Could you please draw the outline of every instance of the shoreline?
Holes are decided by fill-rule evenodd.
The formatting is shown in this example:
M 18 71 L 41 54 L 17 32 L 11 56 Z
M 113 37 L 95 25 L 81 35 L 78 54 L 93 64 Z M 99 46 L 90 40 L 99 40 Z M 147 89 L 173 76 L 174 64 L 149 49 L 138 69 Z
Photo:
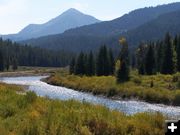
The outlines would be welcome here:
M 23 68 L 22 69 L 15 71 L 10 71 L 0 72 L 0 77 L 13 77 L 28 76 L 49 76 L 56 72 L 58 69 L 59 68 L 54 68 L 48 67 L 50 68 L 46 67 L 48 68 L 38 67 L 21 67 L 19 68 Z
M 0 77 L 20 77 L 37 76 L 48 76 L 48 77 L 41 79 L 41 81 L 53 86 L 65 87 L 66 88 L 73 89 L 73 90 L 85 93 L 94 95 L 95 96 L 101 97 L 113 100 L 122 101 L 136 101 L 150 103 L 150 104 L 165 105 L 175 107 L 180 107 L 179 105 L 174 105 L 170 103 L 165 104 L 167 103 L 159 102 L 159 103 L 151 101 L 143 100 L 133 97 L 127 98 L 126 96 L 125 98 L 120 96 L 108 96 L 107 94 L 99 93 L 94 93 L 87 90 L 81 90 L 73 88 L 73 87 L 62 85 L 49 81 L 53 76 L 53 74 L 52 73 L 48 73 L 32 71 L 19 71 L 15 72 L 6 72 L 0 73 Z M 26 85 L 25 87 L 27 87 Z
M 142 102 L 146 103 L 159 105 L 162 106 L 167 106 L 176 107 L 180 107 L 180 106 L 178 106 L 171 104 L 167 104 L 160 102 L 162 103 L 152 102 L 148 101 L 139 99 L 137 98 L 131 98 L 133 97 L 129 98 L 124 98 L 120 96 L 115 96 L 109 97 L 105 94 L 99 93 L 101 94 L 93 94 L 93 92 L 91 92 L 84 90 L 80 90 L 72 88 L 73 87 L 64 86 L 57 84 L 48 82 L 48 78 L 49 79 L 53 76 L 49 76 L 49 77 L 42 79 L 41 81 L 53 86 L 65 87 L 66 88 L 76 90 L 74 91 L 82 92 L 87 94 L 91 94 L 98 97 L 101 97 L 109 99 L 116 101 L 133 101 Z
M 32 76 L 47 76 L 51 74 L 49 73 L 38 73 L 32 72 L 26 71 L 28 72 L 23 71 L 21 72 L 8 72 L 0 73 L 0 77 L 19 77 L 23 76 L 21 77 Z
M 103 97 L 114 100 L 122 100 L 127 101 L 131 100 L 136 101 L 144 102 L 152 104 L 156 104 L 165 105 L 177 107 L 180 107 L 180 106 L 178 103 L 177 105 L 172 102 L 174 102 L 173 100 L 171 101 L 165 102 L 160 100 L 160 98 L 157 100 L 151 100 L 144 98 L 136 96 L 137 97 L 133 97 L 133 95 L 128 96 L 118 95 L 122 93 L 118 93 L 114 94 L 113 92 L 113 95 L 109 95 L 108 90 L 107 92 L 101 91 L 103 92 L 96 92 L 95 90 L 95 92 L 88 89 L 81 89 L 81 88 L 80 86 L 78 90 L 78 87 L 73 87 L 72 85 L 68 85 L 68 83 L 60 82 L 62 83 L 58 82 L 61 80 L 55 80 L 55 81 L 51 79 L 55 77 L 56 76 L 52 75 L 47 78 L 43 80 L 45 82 L 51 85 L 64 87 L 75 90 L 76 91 L 82 92 L 90 94 L 101 97 Z

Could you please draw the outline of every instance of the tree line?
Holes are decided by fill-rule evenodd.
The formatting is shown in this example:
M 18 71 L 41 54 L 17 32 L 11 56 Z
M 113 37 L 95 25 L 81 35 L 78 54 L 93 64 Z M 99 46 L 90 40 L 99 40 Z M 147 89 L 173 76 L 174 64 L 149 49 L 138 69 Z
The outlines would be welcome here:
M 114 58 L 114 56 L 112 50 L 107 48 L 105 45 L 101 46 L 97 54 L 93 54 L 92 51 L 88 54 L 81 52 L 77 58 L 73 58 L 70 64 L 70 69 L 69 67 L 70 74 L 81 75 L 94 76 L 92 75 L 103 76 L 116 75 L 117 81 L 118 83 L 123 82 L 129 80 L 129 53 L 128 44 L 125 38 L 121 38 L 123 39 L 120 39 L 120 43 L 122 46 L 121 50 L 119 54 L 118 58 Z
M 44 49 L 39 48 L 37 47 L 33 47 L 25 45 L 23 46 L 17 43 L 13 42 L 12 42 L 9 40 L 4 40 L 0 39 L 0 71 L 7 70 L 11 67 L 15 70 L 19 67 L 17 66 L 30 66 L 49 67 L 62 67 L 66 66 L 70 63 L 70 59 L 75 56 L 74 55 L 73 53 L 61 50 L 59 51 L 55 51 Z
M 177 35 L 173 38 L 168 32 L 163 40 L 154 42 L 150 42 L 146 44 L 143 44 L 141 43 L 136 52 L 136 68 L 138 69 L 139 73 L 140 74 L 145 75 L 143 74 L 152 75 L 157 73 L 168 74 L 173 74 L 180 71 L 180 36 Z
M 120 49 L 119 54 L 115 59 L 111 49 L 107 49 L 107 47 L 105 46 L 100 47 L 99 51 L 97 54 L 93 54 L 91 51 L 88 55 L 81 52 L 77 58 L 73 58 L 70 65 L 70 74 L 81 75 L 86 75 L 90 76 L 94 75 L 101 76 L 115 75 L 117 79 L 117 82 L 124 82 L 129 80 L 130 69 L 137 69 L 139 74 L 144 75 L 153 75 L 157 73 L 168 74 L 173 74 L 180 71 L 180 36 L 176 35 L 177 36 L 173 37 L 168 33 L 167 33 L 164 39 L 154 42 L 145 43 L 141 43 L 137 49 L 132 53 L 130 54 L 129 48 L 128 47 L 128 43 L 125 38 L 120 38 L 119 42 L 121 46 L 121 51 Z
M 104 45 L 105 46 L 101 46 L 98 53 L 96 54 L 94 54 L 91 50 L 89 54 L 88 54 L 81 52 L 78 56 L 77 58 L 73 58 L 70 64 L 70 74 L 81 75 L 93 76 L 94 75 L 101 76 L 105 75 L 103 76 L 113 75 L 114 71 L 115 60 L 113 54 L 112 50 L 110 49 L 106 49 L 108 48 Z

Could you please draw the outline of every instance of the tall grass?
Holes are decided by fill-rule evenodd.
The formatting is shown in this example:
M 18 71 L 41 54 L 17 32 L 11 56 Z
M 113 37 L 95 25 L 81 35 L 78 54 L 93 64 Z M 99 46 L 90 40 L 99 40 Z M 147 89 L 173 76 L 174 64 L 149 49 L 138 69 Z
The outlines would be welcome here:
M 11 85 L 0 84 L 0 134 L 3 135 L 125 135 L 129 134 L 136 135 L 160 135 L 164 134 L 164 118 L 161 114 L 157 113 L 149 114 L 151 113 L 144 113 L 138 114 L 131 116 L 127 116 L 124 114 L 116 111 L 112 111 L 104 107 L 97 105 L 92 105 L 85 102 L 81 103 L 73 100 L 66 101 L 50 100 L 51 99 L 37 97 L 33 92 L 28 92 L 26 95 L 18 94 L 15 92 L 21 90 L 21 88 Z M 22 101 L 22 105 L 20 104 Z
M 180 95 L 180 90 L 179 85 L 180 81 L 180 77 L 179 73 L 178 73 L 174 75 L 164 75 L 160 74 L 151 76 L 141 76 L 136 73 L 137 72 L 132 72 L 130 81 L 124 83 L 118 84 L 117 85 L 115 77 L 111 76 L 103 76 L 99 77 L 95 76 L 91 77 L 83 76 L 78 76 L 65 74 L 57 73 L 53 76 L 48 79 L 47 82 L 51 84 L 56 85 L 63 86 L 75 89 L 80 91 L 91 92 L 96 95 L 97 94 L 101 94 L 110 97 L 118 97 L 132 99 L 130 98 L 142 100 L 149 102 L 156 103 L 172 104 L 175 105 L 180 105 L 179 97 Z

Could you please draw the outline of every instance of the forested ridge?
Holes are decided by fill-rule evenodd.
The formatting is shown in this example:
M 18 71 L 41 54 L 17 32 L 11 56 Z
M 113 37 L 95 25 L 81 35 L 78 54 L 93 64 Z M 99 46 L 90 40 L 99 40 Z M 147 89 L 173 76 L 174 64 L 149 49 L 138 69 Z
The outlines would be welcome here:
M 127 61 L 127 67 L 131 67 L 131 69 L 138 69 L 139 73 L 140 74 L 145 75 L 143 74 L 149 75 L 158 74 L 156 73 L 169 74 L 173 74 L 180 71 L 180 38 L 179 34 L 174 37 L 172 36 L 168 33 L 167 32 L 163 40 L 153 41 L 145 43 L 140 43 L 140 44 L 135 51 L 129 51 L 128 42 L 125 38 L 121 38 L 119 41 L 121 45 L 121 50 L 119 50 L 119 55 L 115 56 L 112 50 L 113 49 L 108 49 L 105 45 L 101 47 L 100 48 L 98 52 L 96 53 L 91 52 L 88 54 L 81 52 L 77 58 L 73 58 L 70 65 L 70 73 L 74 73 L 78 75 L 84 75 L 82 74 L 88 75 L 88 71 L 91 71 L 87 68 L 89 67 L 89 64 L 92 69 L 92 73 L 89 75 L 99 75 L 97 76 L 106 75 L 110 75 L 114 74 L 116 66 L 118 65 L 122 65 L 123 61 Z
M 129 44 L 129 48 L 133 49 L 137 48 L 139 42 L 155 41 L 159 39 L 163 39 L 163 37 L 168 30 L 174 36 L 180 32 L 179 25 L 180 19 L 180 7 L 178 2 L 173 4 L 167 5 L 151 8 L 140 9 L 123 16 L 123 17 L 107 22 L 102 22 L 97 24 L 91 25 L 69 30 L 62 34 L 54 35 L 43 37 L 36 39 L 32 39 L 25 41 L 20 42 L 23 43 L 44 48 L 53 49 L 60 49 L 71 50 L 75 52 L 88 51 L 93 50 L 97 50 L 102 44 L 106 44 L 114 50 L 118 50 L 118 40 L 119 36 L 123 36 L 127 39 Z M 137 25 L 132 25 L 132 23 L 135 24 Z
M 0 40 L 0 70 L 2 71 L 6 69 L 6 70 L 10 69 L 11 64 L 14 69 L 17 69 L 18 64 L 20 66 L 32 66 L 51 67 L 63 67 L 68 65 L 69 64 L 69 60 L 74 54 L 72 53 L 59 50 L 60 51 L 54 51 L 43 49 L 36 47 L 26 46 L 28 45 L 22 46 L 17 43 L 12 42 L 9 40 L 5 40 L 4 42 L 1 38 Z

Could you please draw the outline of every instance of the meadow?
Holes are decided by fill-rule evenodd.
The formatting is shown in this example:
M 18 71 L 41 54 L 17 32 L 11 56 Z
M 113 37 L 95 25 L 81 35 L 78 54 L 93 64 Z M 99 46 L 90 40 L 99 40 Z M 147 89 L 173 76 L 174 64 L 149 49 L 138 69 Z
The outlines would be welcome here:
M 173 75 L 164 75 L 160 74 L 148 76 L 146 75 L 139 75 L 136 71 L 132 71 L 130 75 L 130 80 L 127 82 L 118 84 L 115 77 L 113 76 L 99 76 L 101 77 L 95 76 L 90 77 L 86 76 L 83 76 L 69 75 L 68 72 L 62 70 L 58 72 L 57 72 L 46 80 L 49 84 L 50 84 L 67 87 L 70 88 L 80 91 L 93 93 L 95 95 L 102 95 L 106 96 L 110 98 L 121 99 L 129 99 L 140 100 L 152 103 L 161 103 L 171 105 L 180 105 L 180 73 L 177 73 Z
M 160 135 L 164 134 L 164 122 L 165 118 L 159 113 L 142 113 L 136 114 L 132 116 L 128 116 L 122 113 L 117 111 L 113 111 L 101 106 L 97 105 L 92 105 L 88 103 L 84 102 L 81 103 L 77 101 L 72 100 L 66 101 L 53 100 L 46 97 L 45 98 L 39 97 L 33 92 L 25 92 L 23 88 L 18 86 L 12 85 L 2 84 L 1 82 L 0 87 L 0 134 L 3 135 L 67 135 Z

